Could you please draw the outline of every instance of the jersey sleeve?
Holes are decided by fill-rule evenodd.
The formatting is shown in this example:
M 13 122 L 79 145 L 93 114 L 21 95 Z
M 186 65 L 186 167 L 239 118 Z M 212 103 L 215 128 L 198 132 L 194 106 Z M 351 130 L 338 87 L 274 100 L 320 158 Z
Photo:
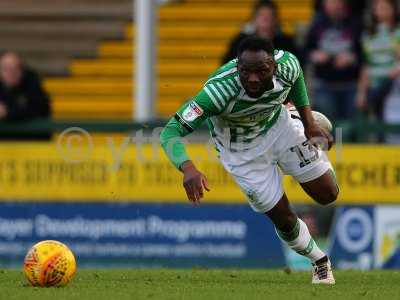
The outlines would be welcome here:
M 310 105 L 309 99 L 306 86 L 305 83 L 304 77 L 302 72 L 301 72 L 290 91 L 287 98 L 292 101 L 296 108 Z
M 217 98 L 210 98 L 215 96 L 209 92 L 210 87 L 206 84 L 198 94 L 181 106 L 175 114 L 174 118 L 186 129 L 187 133 L 191 132 L 198 128 L 206 119 L 214 115 L 221 113 L 225 106 L 220 105 L 220 102 L 217 102 Z
M 281 79 L 289 85 L 292 85 L 289 93 L 287 99 L 292 101 L 296 107 L 300 107 L 310 105 L 309 100 L 305 83 L 303 72 L 299 62 L 296 56 L 289 52 L 286 52 L 286 56 L 282 63 L 278 63 L 278 70 Z
M 284 58 L 282 62 L 278 62 L 278 71 L 280 75 L 281 79 L 287 83 L 287 84 L 292 85 L 294 84 L 302 72 L 302 70 L 299 62 L 296 56 L 289 52 L 286 52 Z
M 171 118 L 161 133 L 160 138 L 161 145 L 170 161 L 179 169 L 182 163 L 189 160 L 184 144 L 181 138 L 192 132 L 196 129 L 209 117 L 220 114 L 224 109 L 232 96 L 226 84 L 212 81 L 206 83 L 201 91 L 194 97 L 179 108 L 173 118 Z

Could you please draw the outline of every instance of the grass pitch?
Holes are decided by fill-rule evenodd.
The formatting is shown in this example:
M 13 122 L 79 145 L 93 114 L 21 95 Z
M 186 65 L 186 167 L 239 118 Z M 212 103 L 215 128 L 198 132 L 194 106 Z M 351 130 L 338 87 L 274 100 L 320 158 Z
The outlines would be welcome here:
M 75 299 L 83 300 L 144 299 L 203 299 L 207 300 L 216 299 L 280 299 L 336 299 L 400 299 L 400 271 L 372 271 L 368 272 L 350 271 L 336 271 L 335 275 L 337 283 L 335 286 L 311 286 L 311 272 L 284 272 L 280 270 L 170 270 L 165 269 L 143 270 L 79 270 L 72 282 L 68 286 L 61 288 L 35 288 L 28 285 L 21 271 L 11 270 L 0 271 L 0 299 L 46 300 Z

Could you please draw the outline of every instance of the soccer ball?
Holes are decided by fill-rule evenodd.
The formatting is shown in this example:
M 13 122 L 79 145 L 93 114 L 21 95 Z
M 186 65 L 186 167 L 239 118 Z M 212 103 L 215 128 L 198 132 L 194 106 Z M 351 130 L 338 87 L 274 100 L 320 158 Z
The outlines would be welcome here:
M 316 111 L 312 111 L 312 116 L 313 114 L 314 119 L 317 123 L 320 126 L 329 132 L 331 132 L 333 128 L 331 121 L 323 114 L 320 112 Z
M 326 130 L 326 131 L 331 132 L 333 128 L 331 121 L 323 114 L 320 112 L 316 111 L 312 111 L 312 113 L 313 117 L 317 124 Z M 290 114 L 300 118 L 300 116 L 298 112 L 295 107 L 290 107 L 289 110 Z
M 29 282 L 34 286 L 40 286 L 45 287 L 54 286 L 65 286 L 72 278 L 76 271 L 76 263 L 74 255 L 68 247 L 61 242 L 50 240 L 42 241 L 34 245 L 28 252 L 24 261 L 24 273 Z

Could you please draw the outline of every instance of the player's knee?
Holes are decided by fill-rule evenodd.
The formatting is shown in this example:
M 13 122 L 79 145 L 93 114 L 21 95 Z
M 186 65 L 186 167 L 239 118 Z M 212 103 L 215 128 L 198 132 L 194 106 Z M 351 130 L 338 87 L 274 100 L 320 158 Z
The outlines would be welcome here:
M 325 189 L 319 196 L 318 199 L 316 199 L 318 203 L 319 203 L 322 205 L 328 205 L 336 201 L 338 196 L 339 192 L 338 188 L 335 186 L 330 186 L 330 187 Z

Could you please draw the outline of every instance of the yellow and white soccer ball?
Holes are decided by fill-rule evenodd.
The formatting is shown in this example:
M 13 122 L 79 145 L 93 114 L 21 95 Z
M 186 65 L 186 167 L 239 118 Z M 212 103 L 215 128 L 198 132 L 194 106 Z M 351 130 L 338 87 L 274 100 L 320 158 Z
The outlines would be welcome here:
M 40 286 L 44 287 L 55 286 L 64 286 L 72 279 L 76 271 L 76 263 L 75 258 L 71 250 L 67 246 L 60 242 L 52 240 L 45 240 L 47 241 L 42 241 L 34 245 L 28 252 L 24 261 L 24 273 L 29 282 L 34 286 Z

